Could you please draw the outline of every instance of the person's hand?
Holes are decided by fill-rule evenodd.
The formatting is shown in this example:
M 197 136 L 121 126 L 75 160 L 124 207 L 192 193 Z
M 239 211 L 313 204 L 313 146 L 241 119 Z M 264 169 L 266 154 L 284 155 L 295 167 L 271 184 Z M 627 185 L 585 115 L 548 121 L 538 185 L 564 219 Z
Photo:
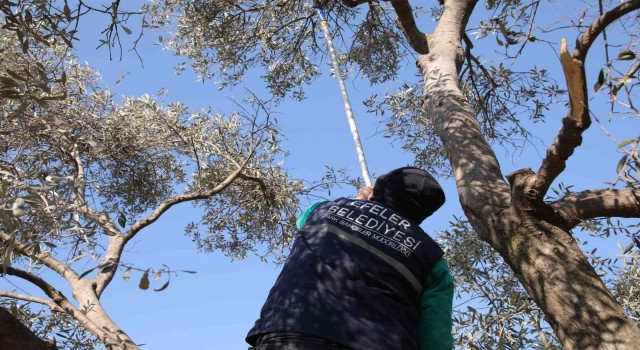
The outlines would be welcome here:
M 361 188 L 360 188 L 357 195 L 354 199 L 363 200 L 372 200 L 374 199 L 373 192 L 373 186 L 366 186 Z

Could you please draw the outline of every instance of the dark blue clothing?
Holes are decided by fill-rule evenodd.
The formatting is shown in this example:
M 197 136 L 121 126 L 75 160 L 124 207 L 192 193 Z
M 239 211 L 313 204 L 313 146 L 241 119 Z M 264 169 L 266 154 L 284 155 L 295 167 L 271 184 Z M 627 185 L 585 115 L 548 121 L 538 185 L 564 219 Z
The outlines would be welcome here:
M 370 201 L 341 198 L 335 201 L 322 203 L 315 209 L 297 235 L 290 254 L 262 309 L 260 317 L 246 338 L 252 346 L 261 333 L 294 332 L 324 339 L 355 349 L 417 349 L 418 306 L 424 286 L 434 264 L 444 255 L 439 246 L 418 226 L 411 223 L 380 203 Z

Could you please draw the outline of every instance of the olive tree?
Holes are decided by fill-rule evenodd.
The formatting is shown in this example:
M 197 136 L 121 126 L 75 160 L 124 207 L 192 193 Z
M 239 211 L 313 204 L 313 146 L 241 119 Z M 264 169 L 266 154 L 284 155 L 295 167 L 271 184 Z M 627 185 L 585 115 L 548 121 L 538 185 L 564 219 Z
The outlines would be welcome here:
M 299 195 L 307 192 L 302 182 L 291 178 L 278 162 L 286 155 L 280 148 L 278 127 L 270 113 L 269 103 L 250 93 L 245 101 L 238 102 L 238 112 L 225 115 L 210 109 L 195 111 L 181 103 L 164 104 L 158 96 L 120 97 L 100 86 L 100 74 L 73 56 L 73 31 L 65 28 L 75 16 L 66 3 L 36 1 L 16 3 L 3 1 L 4 28 L 0 33 L 0 191 L 0 273 L 7 278 L 26 281 L 39 291 L 32 294 L 19 290 L 0 290 L 1 303 L 16 317 L 42 323 L 33 325 L 41 338 L 54 332 L 67 335 L 59 345 L 69 348 L 93 348 L 98 340 L 111 349 L 138 349 L 134 340 L 112 320 L 101 302 L 101 297 L 119 271 L 128 279 L 132 270 L 140 273 L 139 288 L 146 289 L 158 279 L 157 292 L 167 288 L 171 277 L 179 273 L 195 273 L 167 268 L 145 268 L 126 261 L 125 247 L 174 206 L 190 202 L 201 209 L 203 215 L 198 225 L 190 225 L 187 230 L 202 251 L 221 251 L 234 258 L 241 258 L 250 253 L 262 256 L 279 255 L 288 244 L 294 231 Z M 41 304 L 54 315 L 46 320 L 20 303 Z
M 581 190 L 550 198 L 549 191 L 559 175 L 569 172 L 567 161 L 581 144 L 584 131 L 591 125 L 590 99 L 596 94 L 607 98 L 611 106 L 611 116 L 637 118 L 639 113 L 631 96 L 638 83 L 638 59 L 635 51 L 638 34 L 637 12 L 640 1 L 596 1 L 540 27 L 538 15 L 542 8 L 556 7 L 556 2 L 509 0 L 445 0 L 411 5 L 408 0 L 346 0 L 314 2 L 329 12 L 329 22 L 344 50 L 343 62 L 373 83 L 391 84 L 410 56 L 414 55 L 421 81 L 408 82 L 396 92 L 364 102 L 383 116 L 388 134 L 400 140 L 408 151 L 416 153 L 416 163 L 441 174 L 452 174 L 468 226 L 451 232 L 472 232 L 506 263 L 526 293 L 512 293 L 513 297 L 530 298 L 541 311 L 530 319 L 537 323 L 544 318 L 564 349 L 638 349 L 640 330 L 598 273 L 574 236 L 580 227 L 597 218 L 640 218 L 638 178 L 638 138 L 632 138 L 618 145 L 624 153 L 613 185 Z M 239 84 L 248 72 L 259 73 L 274 96 L 304 98 L 304 86 L 320 73 L 319 65 L 325 52 L 318 33 L 311 1 L 298 0 L 256 1 L 157 1 L 147 8 L 149 21 L 158 26 L 173 24 L 174 33 L 164 44 L 189 59 L 202 78 L 216 80 L 225 85 Z M 504 175 L 492 145 L 518 149 L 521 141 L 533 138 L 527 124 L 560 119 L 549 103 L 566 102 L 562 123 L 549 135 L 534 135 L 550 140 L 542 163 Z M 556 46 L 559 59 L 525 64 L 529 68 L 517 71 L 510 66 L 541 46 Z M 605 62 L 586 67 L 586 57 L 598 42 L 603 47 Z M 632 294 L 615 293 L 637 318 L 637 302 L 627 296 Z M 557 82 L 543 65 L 561 66 L 565 77 Z M 587 68 L 598 76 L 596 84 L 587 84 Z M 606 35 L 607 29 L 617 33 L 601 43 L 596 39 Z M 436 20 L 435 28 L 426 33 L 430 16 Z M 566 39 L 553 38 L 550 33 L 561 30 Z M 637 281 L 637 269 L 631 270 L 630 278 Z M 482 60 L 476 51 L 487 46 Z M 498 263 L 485 255 L 489 267 Z M 540 346 L 553 346 L 551 341 L 543 340 Z M 547 339 L 544 329 L 536 336 Z M 529 306 L 530 314 L 539 312 Z M 508 287 L 517 291 L 517 283 Z
M 160 42 L 184 57 L 204 81 L 213 80 L 223 87 L 241 84 L 246 74 L 260 75 L 276 101 L 306 98 L 304 87 L 320 74 L 325 52 L 312 5 L 323 6 L 342 52 L 346 75 L 354 72 L 374 83 L 398 89 L 382 96 L 373 96 L 364 103 L 380 116 L 386 132 L 416 156 L 415 164 L 454 178 L 466 219 L 455 219 L 451 229 L 440 236 L 464 298 L 481 298 L 489 310 L 483 313 L 472 308 L 456 313 L 459 346 L 475 348 L 518 348 L 635 349 L 640 342 L 638 327 L 638 240 L 623 249 L 625 266 L 612 267 L 593 250 L 584 251 L 582 234 L 607 237 L 611 232 L 635 237 L 637 226 L 616 223 L 612 217 L 640 218 L 638 179 L 638 138 L 619 142 L 622 155 L 612 184 L 599 189 L 569 190 L 570 186 L 552 185 L 560 175 L 572 176 L 566 165 L 595 116 L 589 105 L 594 98 L 610 102 L 610 118 L 639 118 L 632 96 L 638 83 L 637 12 L 640 1 L 584 1 L 554 18 L 540 18 L 540 13 L 552 13 L 561 2 L 510 0 L 448 0 L 409 4 L 408 0 L 277 1 L 153 0 L 132 12 L 122 11 L 120 0 L 93 7 L 83 1 L 1 1 L 6 29 L 16 35 L 4 37 L 2 85 L 4 136 L 30 131 L 26 138 L 8 138 L 3 167 L 3 254 L 6 273 L 21 278 L 16 264 L 32 261 L 67 268 L 56 272 L 81 289 L 74 306 L 68 299 L 47 299 L 13 294 L 8 297 L 43 303 L 63 315 L 84 317 L 81 309 L 89 295 L 95 304 L 120 265 L 127 277 L 131 270 L 120 259 L 123 245 L 173 204 L 195 199 L 205 207 L 206 228 L 188 227 L 203 249 L 221 249 L 240 256 L 260 242 L 275 250 L 291 236 L 284 223 L 297 197 L 278 191 L 301 188 L 273 164 L 273 152 L 278 152 L 276 133 L 263 103 L 232 117 L 192 112 L 182 105 L 163 106 L 155 97 L 119 100 L 100 88 L 91 69 L 78 64 L 68 52 L 75 40 L 76 24 L 89 10 L 112 18 L 101 44 L 117 49 L 122 33 L 131 33 L 130 17 L 142 16 L 142 31 L 156 27 L 170 32 Z M 551 143 L 537 171 L 526 169 L 504 176 L 494 148 L 516 151 L 536 136 Z M 91 309 L 85 315 L 110 326 L 95 334 L 112 347 L 133 346 L 130 339 L 105 318 L 105 313 Z M 74 260 L 53 264 L 55 253 L 65 250 L 77 256 L 96 257 L 100 262 L 86 274 L 73 270 Z M 266 237 L 245 224 L 254 210 L 273 210 Z M 548 45 L 556 48 L 559 59 L 533 63 L 522 59 Z M 528 126 L 547 121 L 555 132 L 535 136 Z M 401 70 L 417 63 L 419 79 L 403 81 Z M 603 62 L 585 64 L 588 52 L 601 49 Z M 135 176 L 131 170 L 167 185 L 155 187 Z M 142 268 L 141 287 L 148 287 L 150 271 Z M 553 123 L 562 107 L 566 115 L 559 128 Z M 234 203 L 264 206 L 236 210 Z M 562 67 L 565 77 L 550 74 L 554 67 Z M 227 186 L 220 194 L 207 191 L 219 185 Z M 183 195 L 172 193 L 178 184 L 185 188 Z M 598 78 L 587 85 L 587 72 Z M 231 130 L 231 134 L 215 134 L 218 129 Z M 205 200 L 196 193 L 213 195 Z

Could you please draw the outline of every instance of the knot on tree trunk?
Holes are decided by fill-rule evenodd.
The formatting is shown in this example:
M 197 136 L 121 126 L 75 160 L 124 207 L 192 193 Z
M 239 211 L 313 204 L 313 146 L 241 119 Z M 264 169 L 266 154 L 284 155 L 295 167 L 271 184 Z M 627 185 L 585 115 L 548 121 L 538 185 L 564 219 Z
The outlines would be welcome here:
M 533 211 L 541 205 L 544 204 L 538 190 L 534 189 L 535 173 L 530 168 L 526 168 L 511 173 L 506 176 L 508 180 L 511 188 L 511 203 L 516 209 L 527 211 Z
M 544 202 L 544 194 L 539 189 L 536 182 L 537 181 L 536 174 L 529 168 L 525 168 L 511 173 L 506 176 L 511 188 L 511 206 L 516 212 L 525 213 L 542 221 L 546 221 L 563 229 L 569 231 L 571 226 L 562 215 L 555 210 L 552 206 Z

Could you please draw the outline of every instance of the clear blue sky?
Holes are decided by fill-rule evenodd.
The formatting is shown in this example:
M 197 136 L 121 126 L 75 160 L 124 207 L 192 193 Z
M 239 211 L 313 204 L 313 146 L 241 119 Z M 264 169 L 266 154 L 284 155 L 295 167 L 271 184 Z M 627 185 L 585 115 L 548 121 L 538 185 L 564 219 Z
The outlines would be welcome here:
M 140 290 L 137 286 L 140 275 L 134 272 L 129 281 L 123 281 L 120 272 L 101 298 L 111 317 L 137 342 L 145 344 L 147 349 L 245 349 L 244 337 L 257 317 L 261 306 L 279 271 L 279 267 L 252 257 L 234 263 L 220 253 L 208 254 L 196 253 L 195 245 L 183 234 L 186 223 L 198 219 L 199 212 L 187 203 L 172 209 L 157 222 L 139 234 L 123 256 L 123 262 L 142 268 L 160 268 L 163 263 L 174 269 L 196 270 L 196 275 L 183 274 L 172 279 L 170 287 L 162 292 Z M 307 101 L 283 103 L 277 110 L 285 139 L 283 147 L 292 153 L 284 163 L 294 176 L 311 180 L 321 177 L 327 164 L 336 168 L 349 168 L 355 176 L 360 172 L 336 82 L 328 74 L 329 66 L 323 66 L 323 75 L 307 89 Z M 98 22 L 81 28 L 82 40 L 76 45 L 78 57 L 102 71 L 104 87 L 112 86 L 121 74 L 128 73 L 127 79 L 112 89 L 118 94 L 137 96 L 147 93 L 153 95 L 162 87 L 168 90 L 166 102 L 181 101 L 195 109 L 208 106 L 229 112 L 234 108 L 225 95 L 243 96 L 243 88 L 219 92 L 213 83 L 195 83 L 195 76 L 187 69 L 180 77 L 173 74 L 173 66 L 178 60 L 171 53 L 152 43 L 158 36 L 150 31 L 139 47 L 144 64 L 144 70 L 134 54 L 126 52 L 122 61 L 109 61 L 106 49 L 96 50 L 100 28 Z M 576 189 L 599 188 L 615 177 L 615 165 L 620 156 L 614 153 L 615 144 L 608 140 L 597 124 L 586 133 L 584 144 L 570 160 L 567 171 L 561 180 L 576 185 Z M 376 133 L 379 118 L 367 114 L 360 101 L 374 91 L 364 80 L 354 83 L 347 82 L 372 174 L 379 174 L 411 162 L 412 157 Z M 500 146 L 496 147 L 504 174 L 523 167 L 537 168 L 547 146 L 551 143 L 565 112 L 560 108 L 549 114 L 547 124 L 533 126 L 541 140 L 535 146 L 514 154 L 505 154 Z M 430 235 L 446 228 L 452 214 L 462 215 L 452 179 L 441 179 L 449 200 L 442 209 L 422 225 Z M 560 68 L 551 48 L 540 45 L 540 52 L 524 59 L 539 61 L 552 71 Z M 638 133 L 637 122 L 615 127 L 620 132 Z M 337 197 L 354 195 L 354 189 L 345 187 L 331 194 Z M 405 74 L 407 79 L 415 79 L 415 70 L 410 64 Z M 590 68 L 590 79 L 595 79 L 597 68 Z M 6 282 L 0 279 L 0 289 L 8 288 Z M 69 288 L 61 290 L 70 297 Z M 562 77 L 556 76 L 563 87 Z M 384 93 L 384 86 L 376 91 Z M 249 82 L 258 80 L 249 76 Z M 151 286 L 158 288 L 161 282 Z

